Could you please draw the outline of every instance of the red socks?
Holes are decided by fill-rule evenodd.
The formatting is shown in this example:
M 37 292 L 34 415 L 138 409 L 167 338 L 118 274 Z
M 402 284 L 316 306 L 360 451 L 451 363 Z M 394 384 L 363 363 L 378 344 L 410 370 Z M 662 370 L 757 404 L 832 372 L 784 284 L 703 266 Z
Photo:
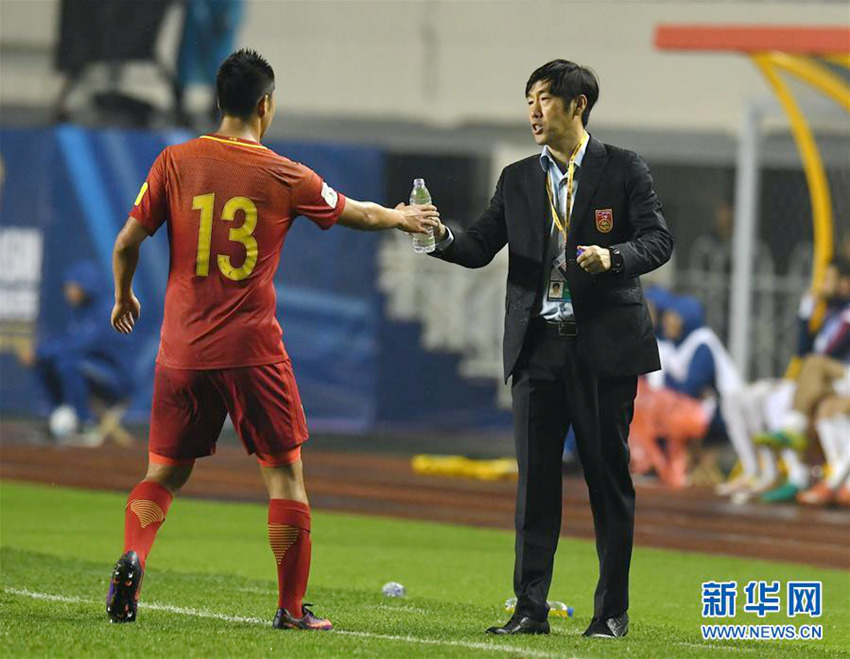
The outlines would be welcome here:
M 165 487 L 157 483 L 142 481 L 130 493 L 125 510 L 125 543 L 124 552 L 135 551 L 138 555 L 143 569 L 157 532 L 164 521 L 173 498 L 172 493 Z
M 269 541 L 277 563 L 279 594 L 278 606 L 287 610 L 294 618 L 303 617 L 302 602 L 306 590 L 311 560 L 310 511 L 309 505 L 292 500 L 270 499 L 269 504 L 268 524 L 269 532 Z
M 311 517 L 309 505 L 291 500 L 271 499 L 269 503 L 268 524 L 270 545 L 274 554 L 277 566 L 279 590 L 278 606 L 285 609 L 295 618 L 303 617 L 302 602 L 306 591 L 311 559 Z M 163 524 L 174 496 L 168 489 L 158 483 L 142 481 L 130 492 L 125 511 L 125 551 L 136 551 L 143 567 L 153 544 L 157 532 Z

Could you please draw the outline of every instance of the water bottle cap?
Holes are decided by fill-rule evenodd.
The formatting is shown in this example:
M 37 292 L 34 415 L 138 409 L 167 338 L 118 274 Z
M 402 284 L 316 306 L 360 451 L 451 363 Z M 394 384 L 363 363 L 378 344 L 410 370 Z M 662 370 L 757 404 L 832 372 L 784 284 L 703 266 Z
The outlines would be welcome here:
M 423 178 L 415 178 L 413 182 L 414 187 L 425 187 L 425 182 Z

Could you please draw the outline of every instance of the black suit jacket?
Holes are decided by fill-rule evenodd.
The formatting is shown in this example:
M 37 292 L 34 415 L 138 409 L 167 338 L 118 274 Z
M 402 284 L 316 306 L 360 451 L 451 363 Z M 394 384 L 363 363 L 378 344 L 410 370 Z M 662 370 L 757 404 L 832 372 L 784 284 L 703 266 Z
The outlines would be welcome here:
M 599 377 L 635 375 L 659 369 L 660 365 L 653 328 L 638 276 L 662 266 L 672 256 L 673 240 L 664 220 L 648 167 L 636 153 L 607 144 L 591 137 L 583 159 L 566 249 L 570 287 L 581 350 L 588 364 Z M 546 190 L 546 174 L 540 165 L 539 154 L 511 164 L 503 170 L 487 210 L 465 233 L 457 234 L 449 246 L 432 254 L 436 257 L 471 268 L 486 266 L 506 243 L 510 249 L 503 353 L 505 381 L 513 373 L 521 354 L 530 322 L 542 303 L 544 274 L 552 265 L 542 263 L 552 222 Z M 576 264 L 576 245 L 596 245 L 620 249 L 624 262 L 623 272 L 589 275 Z

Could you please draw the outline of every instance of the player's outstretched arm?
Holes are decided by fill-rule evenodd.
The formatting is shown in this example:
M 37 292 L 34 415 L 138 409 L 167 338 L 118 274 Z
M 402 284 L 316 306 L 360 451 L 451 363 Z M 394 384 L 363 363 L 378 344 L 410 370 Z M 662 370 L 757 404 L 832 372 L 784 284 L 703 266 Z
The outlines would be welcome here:
M 429 228 L 436 228 L 440 226 L 439 213 L 436 207 L 432 205 L 405 205 L 400 203 L 393 209 L 387 208 L 373 202 L 363 202 L 346 197 L 344 208 L 337 223 L 353 229 L 368 231 L 376 231 L 396 228 L 409 233 L 426 233 Z
M 116 331 L 126 334 L 132 332 L 134 325 L 140 314 L 140 303 L 133 293 L 132 288 L 133 277 L 137 266 L 141 244 L 149 235 L 145 228 L 134 217 L 129 217 L 116 239 L 113 252 L 113 270 L 115 290 L 115 303 L 111 316 L 111 324 Z

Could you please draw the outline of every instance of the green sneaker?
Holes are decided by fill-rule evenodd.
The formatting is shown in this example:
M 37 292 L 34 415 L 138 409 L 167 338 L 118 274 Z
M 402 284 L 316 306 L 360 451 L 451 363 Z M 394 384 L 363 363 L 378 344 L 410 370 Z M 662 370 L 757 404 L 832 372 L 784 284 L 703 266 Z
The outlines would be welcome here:
M 795 501 L 798 493 L 804 489 L 789 482 L 787 482 L 773 489 L 768 491 L 761 495 L 761 500 L 768 503 L 775 503 L 791 501 Z
M 756 434 L 753 438 L 754 443 L 777 449 L 790 448 L 796 451 L 801 452 L 806 449 L 808 442 L 805 435 L 795 431 L 784 430 L 775 432 Z

